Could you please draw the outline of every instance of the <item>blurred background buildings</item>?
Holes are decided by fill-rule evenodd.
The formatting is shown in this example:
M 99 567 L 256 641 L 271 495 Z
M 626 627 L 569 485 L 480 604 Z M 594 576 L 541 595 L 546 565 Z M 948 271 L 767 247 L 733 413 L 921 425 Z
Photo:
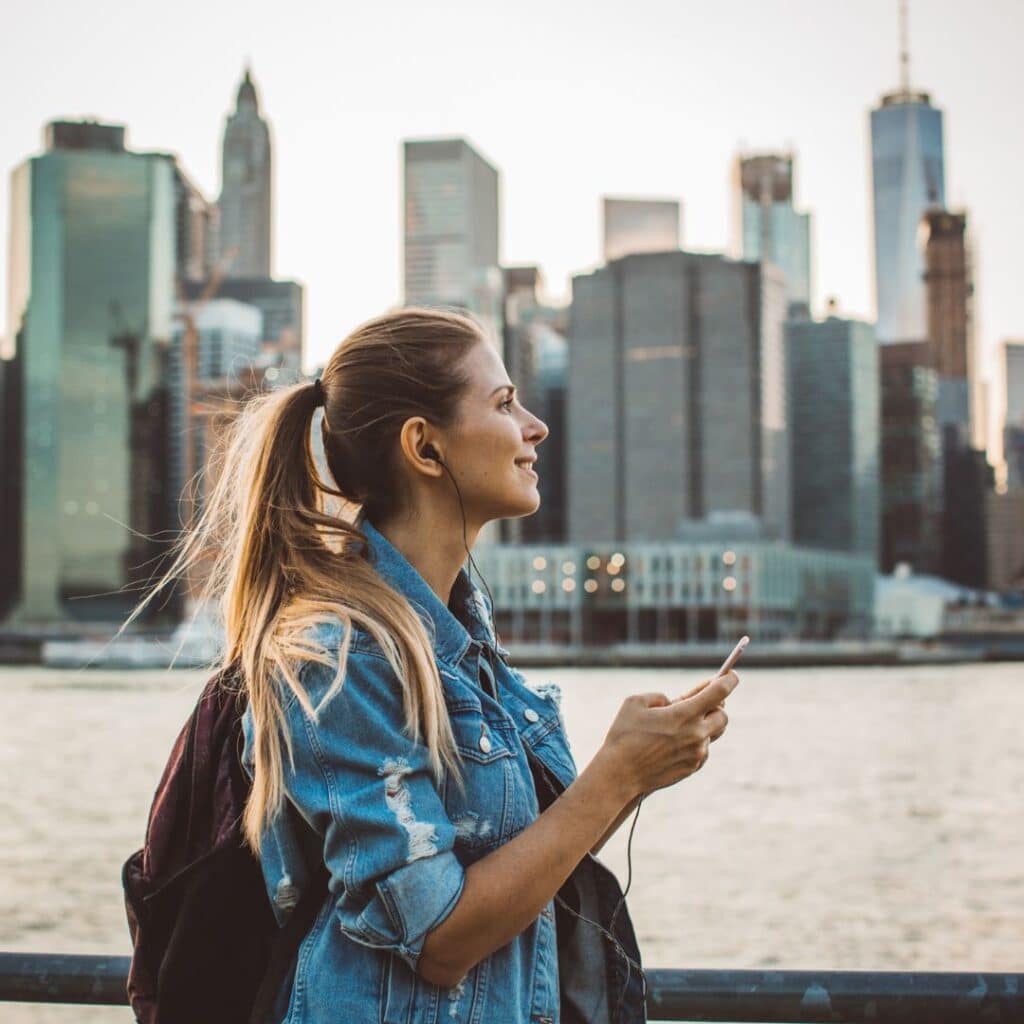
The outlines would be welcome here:
M 732 255 L 683 249 L 681 200 L 638 196 L 601 198 L 599 260 L 574 275 L 569 303 L 550 303 L 539 264 L 504 266 L 501 256 L 501 172 L 465 137 L 408 139 L 401 146 L 402 301 L 469 310 L 499 350 L 524 404 L 547 422 L 551 434 L 539 450 L 541 509 L 530 518 L 491 525 L 480 538 L 479 562 L 490 584 L 506 641 L 588 645 L 716 642 L 745 630 L 766 639 L 863 639 L 967 630 L 1024 601 L 1024 340 L 1003 342 L 1000 387 L 982 387 L 975 335 L 975 273 L 969 211 L 945 206 L 943 115 L 927 93 L 912 88 L 904 39 L 900 83 L 869 114 L 877 322 L 844 317 L 835 301 L 813 310 L 813 215 L 796 204 L 793 149 L 737 153 L 732 168 L 734 239 Z M 273 134 L 247 67 L 223 133 L 221 189 L 216 203 L 203 195 L 174 155 L 131 150 L 122 125 L 56 120 L 46 126 L 43 151 L 16 167 L 10 177 L 9 351 L 0 362 L 0 613 L 6 630 L 52 631 L 119 623 L 163 564 L 172 538 L 202 508 L 218 438 L 248 394 L 304 379 L 304 287 L 274 276 Z M 149 616 L 147 627 L 173 626 L 185 616 L 199 580 L 188 580 Z M 991 402 L 1004 408 L 1003 428 L 990 438 L 985 427 Z

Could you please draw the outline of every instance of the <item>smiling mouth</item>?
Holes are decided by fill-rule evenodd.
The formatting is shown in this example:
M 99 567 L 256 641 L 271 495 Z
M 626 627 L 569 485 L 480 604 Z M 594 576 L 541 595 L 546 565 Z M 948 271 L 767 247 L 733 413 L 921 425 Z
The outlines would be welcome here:
M 535 460 L 516 460 L 515 465 L 519 468 L 531 474 L 537 479 L 538 475 L 533 467 Z

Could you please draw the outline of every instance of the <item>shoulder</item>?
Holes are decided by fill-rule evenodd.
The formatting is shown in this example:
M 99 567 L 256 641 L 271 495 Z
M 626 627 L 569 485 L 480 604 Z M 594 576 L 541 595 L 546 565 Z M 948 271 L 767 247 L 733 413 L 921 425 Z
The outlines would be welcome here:
M 380 704 L 392 704 L 397 695 L 400 701 L 401 687 L 395 671 L 379 643 L 367 630 L 355 625 L 348 626 L 334 616 L 321 620 L 304 630 L 291 644 L 293 674 L 315 708 L 328 696 L 333 704 L 342 693 L 344 703 L 352 699 Z M 294 689 L 286 683 L 285 688 L 292 691 L 286 696 L 286 705 L 290 711 L 302 703 Z

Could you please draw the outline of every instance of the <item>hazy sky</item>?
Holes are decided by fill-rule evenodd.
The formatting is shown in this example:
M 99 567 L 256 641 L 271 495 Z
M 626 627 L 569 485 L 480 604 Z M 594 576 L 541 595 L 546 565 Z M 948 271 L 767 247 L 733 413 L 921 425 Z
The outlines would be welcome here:
M 684 247 L 722 251 L 732 243 L 730 168 L 738 146 L 797 150 L 797 203 L 814 214 L 814 296 L 817 312 L 833 294 L 847 314 L 872 316 L 868 109 L 898 82 L 897 0 L 590 0 L 517 0 L 516 4 L 443 0 L 355 5 L 297 0 L 287 3 L 44 2 L 8 6 L 0 17 L 0 166 L 5 172 L 41 148 L 42 125 L 50 118 L 88 116 L 125 123 L 131 148 L 175 150 L 194 179 L 214 198 L 219 188 L 220 139 L 246 58 L 250 58 L 276 148 L 275 272 L 307 284 L 308 364 L 320 362 L 353 325 L 400 301 L 400 139 L 463 134 L 502 171 L 502 261 L 541 264 L 553 299 L 567 299 L 570 274 L 594 266 L 599 254 L 599 197 L 604 193 L 679 197 L 684 205 Z M 1003 337 L 1024 335 L 1020 264 L 1024 223 L 1021 40 L 1024 36 L 1023 0 L 915 0 L 910 9 L 912 85 L 928 90 L 945 114 L 947 203 L 967 207 L 977 244 L 979 337 L 988 353 Z M 7 238 L 10 190 L 5 180 L 0 231 Z M 6 243 L 0 256 L 0 281 L 6 281 Z M 6 288 L 2 289 L 0 324 L 6 323 Z

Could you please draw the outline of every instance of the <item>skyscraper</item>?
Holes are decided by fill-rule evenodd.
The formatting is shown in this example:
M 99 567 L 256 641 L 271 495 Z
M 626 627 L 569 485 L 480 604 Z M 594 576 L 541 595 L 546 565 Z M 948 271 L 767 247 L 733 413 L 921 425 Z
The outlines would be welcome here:
M 602 205 L 603 219 L 603 260 L 607 262 L 630 254 L 676 250 L 680 248 L 680 203 L 674 200 L 632 199 L 603 197 Z
M 787 304 L 809 310 L 811 299 L 811 215 L 795 210 L 793 180 L 794 158 L 792 154 L 762 154 L 737 157 L 735 174 L 736 194 L 739 211 L 737 219 L 741 235 L 740 251 L 745 260 L 770 262 L 784 270 Z
M 917 573 L 936 573 L 941 572 L 943 511 L 943 474 L 941 433 L 938 421 L 938 377 L 932 362 L 928 342 L 891 343 L 880 348 L 881 411 L 882 417 L 881 471 L 882 493 L 882 570 L 890 573 L 897 563 L 908 562 Z
M 905 8 L 902 12 L 901 88 L 882 97 L 880 105 L 870 113 L 871 138 L 877 337 L 880 343 L 923 341 L 928 335 L 923 254 L 919 241 L 919 227 L 925 210 L 945 205 L 943 129 L 942 112 L 931 105 L 929 94 L 911 90 L 909 82 L 909 59 L 906 41 Z
M 966 236 L 967 213 L 955 213 L 941 209 L 931 209 L 924 214 L 921 225 L 924 242 L 924 274 L 927 333 L 932 361 L 939 378 L 938 414 L 941 426 L 957 426 L 961 444 L 970 442 L 970 387 L 973 382 L 973 346 L 971 342 L 973 294 L 970 256 Z
M 406 304 L 443 305 L 464 308 L 478 315 L 499 342 L 503 280 L 499 265 L 499 171 L 462 138 L 418 141 L 406 140 L 403 147 L 404 220 L 403 229 L 404 257 L 404 297 Z
M 5 504 L 0 532 L 3 565 L 15 571 L 0 582 L 0 605 L 20 623 L 52 623 L 67 619 L 112 621 L 123 617 L 139 595 L 126 588 L 150 577 L 162 547 L 156 538 L 166 527 L 166 395 L 162 387 L 163 365 L 171 332 L 176 246 L 174 165 L 165 155 L 129 152 L 124 145 L 123 126 L 55 121 L 47 126 L 45 152 L 22 163 L 12 172 L 9 316 L 15 351 L 4 372 L 5 401 L 12 400 L 18 414 L 4 416 L 5 485 L 18 488 L 18 501 Z M 15 479 L 5 475 L 9 464 L 16 468 Z
M 230 277 L 269 277 L 272 272 L 272 151 L 268 123 L 260 114 L 258 95 L 250 71 L 247 67 L 238 91 L 235 111 L 229 116 L 223 138 L 222 157 L 222 188 L 219 203 L 220 217 L 221 253 L 233 253 L 229 272 Z
M 786 325 L 793 495 L 793 539 L 796 544 L 862 554 L 877 560 L 879 529 L 879 467 L 880 427 L 878 350 L 871 324 L 830 316 L 826 320 L 790 319 Z
M 781 539 L 790 537 L 789 439 L 783 329 L 785 298 L 781 273 L 769 265 L 730 261 L 715 254 L 674 253 L 631 255 L 574 278 L 569 332 L 568 465 L 569 540 L 579 542 L 668 540 L 682 536 L 695 519 L 708 524 L 743 521 L 759 535 Z

